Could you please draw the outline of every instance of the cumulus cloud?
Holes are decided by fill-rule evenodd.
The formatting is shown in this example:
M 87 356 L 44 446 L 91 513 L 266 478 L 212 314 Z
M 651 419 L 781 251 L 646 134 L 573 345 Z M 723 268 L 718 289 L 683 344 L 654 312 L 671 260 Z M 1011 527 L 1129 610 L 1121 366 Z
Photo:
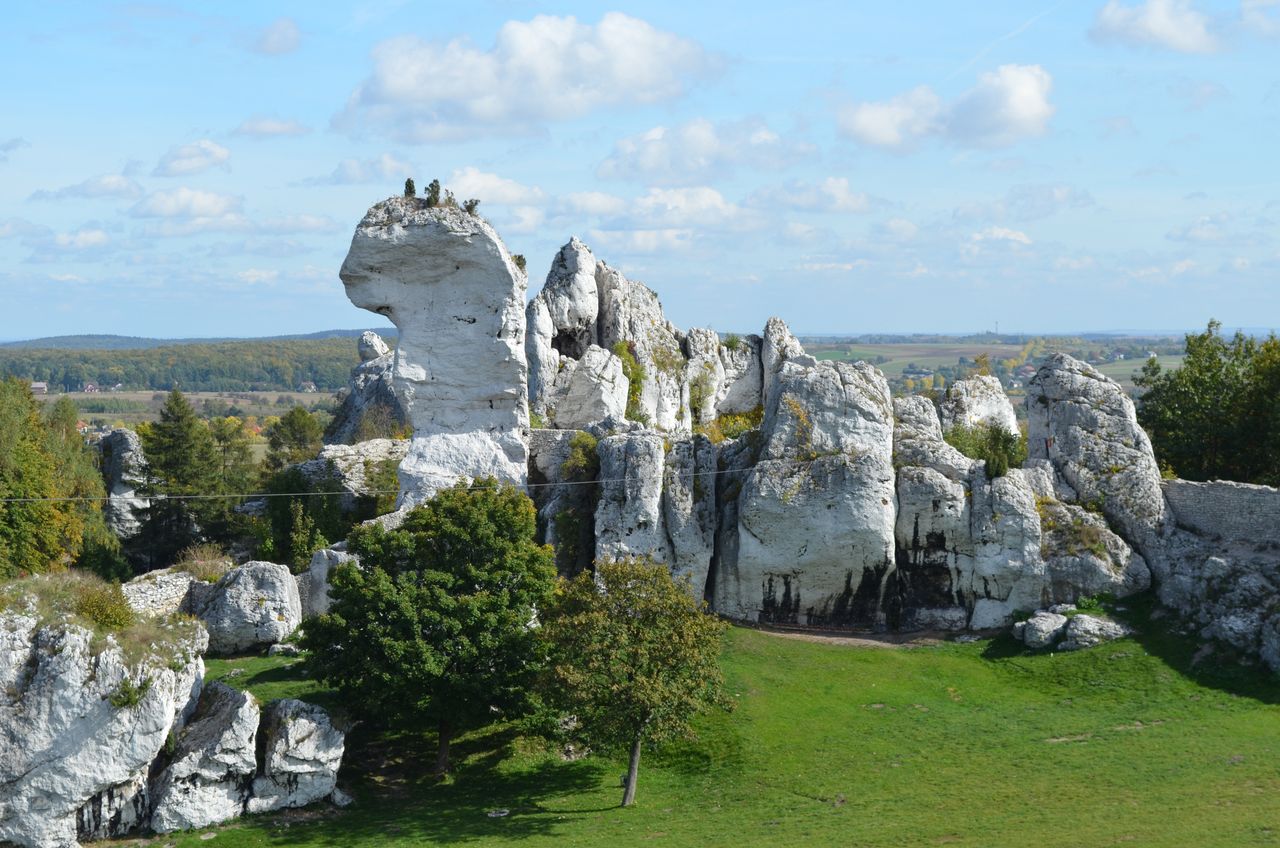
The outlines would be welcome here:
M 521 133 L 530 131 L 544 122 L 577 117 L 602 107 L 657 102 L 683 94 L 690 80 L 713 70 L 717 62 L 695 43 L 620 12 L 609 12 L 596 25 L 579 22 L 576 18 L 541 15 L 529 21 L 509 21 L 500 28 L 493 47 L 484 51 L 462 38 L 443 43 L 426 41 L 416 36 L 401 36 L 381 42 L 372 49 L 373 71 L 352 93 L 344 110 L 333 118 L 336 127 L 353 131 L 372 126 L 403 140 L 417 143 L 461 139 L 488 133 Z
M 6 140 L 0 141 L 0 163 L 7 162 L 10 154 L 19 149 L 28 145 L 25 139 L 18 137 L 14 137 Z
M 895 242 L 909 242 L 916 238 L 919 232 L 918 226 L 911 221 L 901 218 L 891 218 L 878 226 L 875 231 L 877 236 L 882 239 Z
M 253 46 L 253 51 L 267 55 L 278 55 L 292 52 L 298 48 L 300 41 L 300 33 L 296 22 L 287 17 L 281 17 L 266 27 L 259 35 Z
M 836 213 L 859 213 L 869 210 L 870 202 L 866 194 L 853 191 L 847 178 L 828 177 L 819 183 L 792 182 L 777 188 L 766 189 L 756 193 L 749 201 L 750 205 L 760 208 L 781 207 L 802 211 Z
M 328 216 L 307 214 L 298 214 L 263 221 L 257 229 L 265 232 L 286 234 L 299 233 L 326 233 L 338 231 L 342 228 L 340 224 Z
M 53 243 L 60 248 L 80 251 L 104 246 L 111 240 L 105 231 L 95 228 L 87 228 L 67 233 L 59 233 L 54 236 Z
M 970 240 L 975 243 L 988 242 L 1008 242 L 1025 245 L 1031 245 L 1033 241 L 1023 232 L 1003 227 L 993 226 L 972 234 Z
M 888 101 L 860 103 L 845 107 L 839 115 L 839 128 L 844 135 L 868 145 L 897 150 L 909 149 L 922 139 L 933 137 L 966 147 L 1001 147 L 1044 134 L 1055 109 L 1049 99 L 1052 88 L 1052 76 L 1040 65 L 1011 65 L 981 75 L 977 84 L 950 103 L 945 102 L 927 86 L 922 86 Z
M 143 189 L 135 180 L 123 175 L 112 174 L 92 178 L 79 183 L 54 190 L 38 190 L 30 196 L 29 201 L 95 198 L 114 198 L 131 199 L 143 195 Z
M 1280 36 L 1280 0 L 1242 0 L 1241 7 L 1241 19 L 1246 28 L 1261 35 L 1271 37 Z
M 758 118 L 717 124 L 703 118 L 698 118 L 676 127 L 658 126 L 616 142 L 612 154 L 599 165 L 597 175 L 603 178 L 634 179 L 653 185 L 679 185 L 705 182 L 711 177 L 725 174 L 740 166 L 761 169 L 771 169 L 783 166 L 812 149 L 805 145 L 789 142 Z
M 654 188 L 636 200 L 633 205 L 635 219 L 655 228 L 676 227 L 711 228 L 742 221 L 744 217 L 744 210 L 726 199 L 720 192 L 712 188 L 704 186 L 672 189 Z
M 205 139 L 171 148 L 159 161 L 153 172 L 153 176 L 182 176 L 200 173 L 214 167 L 226 165 L 230 157 L 230 150 L 213 141 Z
M 411 176 L 413 168 L 408 163 L 388 153 L 383 153 L 373 159 L 363 160 L 352 158 L 343 159 L 327 177 L 307 180 L 308 184 L 339 185 L 366 184 L 396 180 Z
M 1158 47 L 1184 53 L 1200 54 L 1211 53 L 1219 48 L 1218 40 L 1210 31 L 1208 17 L 1194 8 L 1190 0 L 1147 0 L 1135 6 L 1127 6 L 1115 0 L 1110 0 L 1099 12 L 1090 33 L 1095 40 L 1138 46 Z
M 258 138 L 302 135 L 310 132 L 309 128 L 296 121 L 265 116 L 254 116 L 245 120 L 233 130 L 233 134 Z
M 524 185 L 513 180 L 501 177 L 496 174 L 483 172 L 474 167 L 468 167 L 454 171 L 444 186 L 450 190 L 460 199 L 478 198 L 483 202 L 494 204 L 513 205 L 530 205 L 540 203 L 543 199 L 543 193 L 541 189 Z
M 614 216 L 622 214 L 626 210 L 627 203 L 624 199 L 607 193 L 606 192 L 586 192 L 570 193 L 563 198 L 563 205 L 572 213 L 602 216 Z
M 212 192 L 181 187 L 175 189 L 153 192 L 132 207 L 129 213 L 136 217 L 183 218 L 202 218 L 215 217 L 239 212 L 241 207 L 241 199 L 233 196 Z

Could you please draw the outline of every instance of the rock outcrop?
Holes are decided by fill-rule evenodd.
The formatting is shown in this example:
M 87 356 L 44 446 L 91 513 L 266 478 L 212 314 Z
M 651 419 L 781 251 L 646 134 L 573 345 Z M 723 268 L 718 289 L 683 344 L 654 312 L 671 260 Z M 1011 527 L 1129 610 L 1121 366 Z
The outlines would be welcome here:
M 99 640 L 92 632 L 65 619 L 43 623 L 36 617 L 34 603 L 29 611 L 0 614 L 0 840 L 35 848 L 75 846 L 78 839 L 121 835 L 146 820 L 147 808 L 146 778 L 151 764 L 162 749 L 171 730 L 185 722 L 195 702 L 203 676 L 204 630 L 194 623 L 173 623 L 167 637 L 139 658 L 132 657 L 110 634 Z
M 245 810 L 252 813 L 303 806 L 330 796 L 335 791 L 337 774 L 344 751 L 345 734 L 333 724 L 327 712 L 320 707 L 294 699 L 286 699 L 270 703 L 264 711 L 260 733 L 263 756 L 259 776 L 254 779 Z
M 140 438 L 133 430 L 120 428 L 112 431 L 99 442 L 101 457 L 101 469 L 108 495 L 108 499 L 103 508 L 103 517 L 109 529 L 123 542 L 131 541 L 141 531 L 143 512 L 149 505 L 149 500 L 138 496 L 137 491 L 146 484 L 146 461 Z
M 357 343 L 362 363 L 353 369 L 347 385 L 337 393 L 338 408 L 324 435 L 325 444 L 352 444 L 376 438 L 383 438 L 409 426 L 409 415 L 406 400 L 396 391 L 394 378 L 395 356 L 377 334 L 367 330 Z
M 556 377 L 554 389 L 548 409 L 553 423 L 560 429 L 579 429 L 610 418 L 624 419 L 627 404 L 629 383 L 624 373 L 622 360 L 610 352 L 592 343 L 578 360 L 564 360 L 564 366 Z
M 410 445 L 409 440 L 373 439 L 351 445 L 341 444 L 324 446 L 316 458 L 295 466 L 313 490 L 341 492 L 340 507 L 343 511 L 349 513 L 357 510 L 362 502 L 385 494 L 383 481 L 375 479 L 382 465 L 389 463 L 399 465 L 407 456 Z
M 452 206 L 427 207 L 425 199 L 394 197 L 372 206 L 357 228 L 340 273 L 349 298 L 357 306 L 389 317 L 400 332 L 392 370 L 397 394 L 407 403 L 414 437 L 399 471 L 401 505 L 418 503 L 460 479 L 488 476 L 521 485 L 526 482 L 528 454 L 528 371 L 525 352 L 525 277 L 496 233 L 480 218 Z
M 1013 624 L 1013 637 L 1034 650 L 1076 651 L 1132 635 L 1132 628 L 1108 618 L 1076 612 L 1075 607 L 1070 605 L 1057 605 L 1049 609 L 1036 611 L 1029 619 Z
M 189 602 L 193 613 L 204 621 L 209 633 L 209 650 L 216 654 L 230 654 L 283 641 L 295 631 L 301 622 L 302 610 L 296 581 L 286 566 L 267 562 L 254 561 L 233 569 Z
M 998 378 L 988 375 L 978 375 L 952 383 L 947 387 L 939 404 L 941 423 L 945 431 L 957 426 L 972 427 L 983 425 L 998 427 L 1015 435 L 1020 434 L 1015 411 Z

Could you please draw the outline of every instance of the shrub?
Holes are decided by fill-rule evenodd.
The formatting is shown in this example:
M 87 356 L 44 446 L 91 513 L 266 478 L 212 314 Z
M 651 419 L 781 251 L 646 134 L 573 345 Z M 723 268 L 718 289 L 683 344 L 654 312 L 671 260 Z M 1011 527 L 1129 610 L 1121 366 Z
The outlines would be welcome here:
M 118 630 L 128 627 L 134 623 L 136 616 L 119 585 L 87 580 L 80 583 L 77 587 L 74 611 L 76 615 L 93 623 L 95 629 L 110 630 Z
M 151 684 L 150 677 L 144 677 L 137 684 L 126 678 L 109 698 L 109 704 L 118 709 L 130 708 L 138 705 L 149 691 Z
M 948 430 L 944 435 L 945 441 L 970 458 L 985 461 L 987 477 L 994 479 L 1005 475 L 1011 467 L 1020 467 L 1027 459 L 1027 444 L 1025 435 L 1014 435 L 1001 427 L 989 424 L 981 424 L 974 426 L 958 425 Z
M 740 336 L 735 333 L 730 333 L 723 339 L 722 343 L 725 348 L 731 351 L 736 351 L 741 347 L 742 341 Z
M 404 196 L 407 198 L 412 198 L 416 197 L 416 187 L 413 178 L 406 178 L 404 185 Z
M 231 559 L 221 547 L 212 543 L 200 543 L 188 547 L 180 553 L 178 562 L 173 566 L 175 570 L 183 571 L 198 580 L 211 583 L 216 581 L 231 568 Z
M 463 208 L 468 214 L 475 215 L 480 204 L 480 200 L 475 198 L 464 200 Z
M 526 257 L 522 254 L 513 254 L 512 259 L 513 263 L 523 272 L 527 272 L 526 265 Z
M 564 479 L 577 482 L 592 480 L 598 475 L 600 467 L 597 449 L 599 440 L 587 431 L 579 431 L 572 436 L 569 443 L 569 455 L 561 465 L 561 473 Z
M 736 439 L 747 433 L 760 427 L 763 417 L 763 406 L 758 406 L 749 412 L 724 414 L 707 423 L 695 426 L 694 432 L 705 435 L 716 445 L 728 440 Z
M 632 345 L 628 342 L 620 341 L 612 347 L 612 352 L 621 359 L 624 373 L 628 381 L 628 397 L 626 411 L 627 419 L 638 421 L 643 421 L 645 417 L 640 406 L 643 383 L 646 377 L 645 369 L 636 359 Z

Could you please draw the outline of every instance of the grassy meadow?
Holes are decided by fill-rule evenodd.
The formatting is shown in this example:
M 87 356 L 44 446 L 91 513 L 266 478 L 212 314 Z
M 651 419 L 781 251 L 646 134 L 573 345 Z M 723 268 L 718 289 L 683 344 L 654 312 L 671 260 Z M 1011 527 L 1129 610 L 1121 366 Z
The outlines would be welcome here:
M 960 357 L 971 359 L 982 353 L 988 353 L 993 360 L 1015 357 L 1021 349 L 1021 345 L 940 343 L 827 345 L 815 344 L 806 345 L 806 350 L 820 360 L 824 359 L 853 361 L 862 360 L 874 363 L 878 356 L 886 357 L 887 361 L 876 365 L 890 378 L 900 378 L 907 366 L 913 363 L 918 367 L 933 370 L 943 367 L 955 367 Z
M 1280 682 L 1257 671 L 1212 661 L 1192 666 L 1195 645 L 1143 619 L 1139 636 L 1075 654 L 1029 654 L 1007 637 L 967 644 L 939 643 L 901 649 L 811 642 L 738 627 L 729 634 L 723 663 L 736 711 L 704 718 L 698 740 L 644 755 L 636 807 L 619 809 L 621 761 L 597 756 L 566 762 L 548 744 L 506 725 L 471 734 L 456 745 L 456 773 L 440 784 L 429 777 L 433 754 L 431 734 L 377 735 L 364 725 L 351 732 L 341 782 L 358 800 L 345 811 L 327 806 L 250 818 L 222 827 L 127 844 L 249 846 L 581 846 L 743 846 L 747 845 L 966 846 L 1244 846 L 1280 844 Z M 209 661 L 209 676 L 252 690 L 264 699 L 292 695 L 333 704 L 333 697 L 302 677 L 296 662 L 283 657 Z

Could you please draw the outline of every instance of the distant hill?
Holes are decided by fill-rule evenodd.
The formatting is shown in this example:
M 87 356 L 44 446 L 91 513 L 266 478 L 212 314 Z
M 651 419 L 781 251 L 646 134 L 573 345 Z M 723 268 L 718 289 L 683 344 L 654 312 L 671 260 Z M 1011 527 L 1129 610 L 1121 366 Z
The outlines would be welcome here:
M 250 338 L 225 337 L 168 339 L 101 334 L 56 336 L 0 343 L 0 348 L 55 350 L 145 350 L 164 347 L 244 342 L 248 343 L 302 340 L 321 340 L 343 338 L 358 338 L 365 329 L 335 329 L 311 333 Z M 393 338 L 398 334 L 394 327 L 371 328 L 384 338 Z

